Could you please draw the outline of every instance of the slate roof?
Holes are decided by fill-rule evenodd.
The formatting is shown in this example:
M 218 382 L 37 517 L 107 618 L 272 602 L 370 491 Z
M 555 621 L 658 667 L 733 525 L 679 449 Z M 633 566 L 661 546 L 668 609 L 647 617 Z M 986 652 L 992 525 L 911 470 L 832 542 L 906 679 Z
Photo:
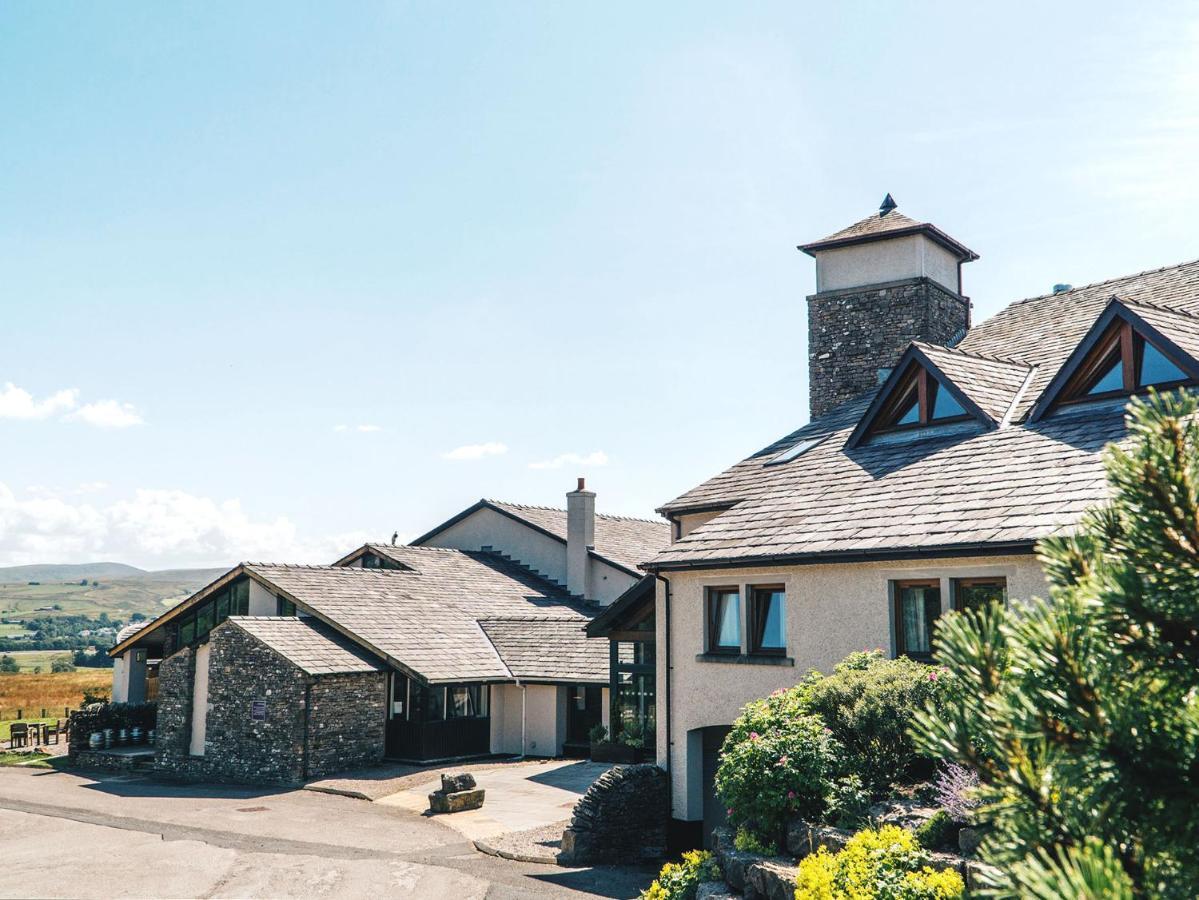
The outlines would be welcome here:
M 965 393 L 997 424 L 1003 422 L 1034 368 L 1026 363 L 978 355 L 922 342 L 913 343 L 949 379 Z
M 670 543 L 670 524 L 662 519 L 646 519 L 609 515 L 597 513 L 595 517 L 595 542 L 593 555 L 639 576 L 638 566 L 652 557 Z M 480 508 L 489 507 L 529 525 L 563 542 L 567 540 L 567 510 L 487 499 L 483 499 L 452 519 L 413 541 L 413 545 L 421 545 L 428 539 Z
M 818 251 L 881 239 L 885 237 L 896 237 L 906 233 L 922 233 L 946 247 L 966 260 L 978 259 L 977 254 L 931 224 L 914 220 L 893 208 L 888 211 L 873 214 L 820 240 L 799 246 L 800 250 L 811 255 Z
M 934 428 L 892 435 L 846 450 L 846 440 L 873 399 L 874 391 L 846 403 L 666 504 L 661 511 L 669 514 L 694 509 L 730 508 L 657 555 L 651 568 L 702 566 L 773 560 L 819 561 L 1010 550 L 1026 552 L 1036 539 L 1074 527 L 1085 510 L 1107 498 L 1101 449 L 1125 436 L 1122 400 L 1061 409 L 1031 425 L 1025 419 L 1031 407 L 1112 299 L 1118 297 L 1185 349 L 1199 348 L 1199 260 L 1014 303 L 967 333 L 955 351 L 936 350 L 937 367 L 954 368 L 955 381 L 980 404 L 998 411 L 1022 367 L 1032 375 L 1009 412 L 1007 427 Z M 789 463 L 767 467 L 764 463 L 800 439 L 830 434 L 829 438 Z
M 480 619 L 479 625 L 512 675 L 522 680 L 545 680 L 575 682 L 608 683 L 609 647 L 606 640 L 588 638 L 584 630 L 585 622 L 560 618 L 526 617 Z
M 326 624 L 311 618 L 251 616 L 235 616 L 228 620 L 236 625 L 308 674 L 313 675 L 358 673 L 384 670 L 385 666 L 361 648 Z
M 245 563 L 243 569 L 272 585 L 367 647 L 433 682 L 512 680 L 509 672 L 482 631 L 478 620 L 485 618 L 534 616 L 566 620 L 580 631 L 597 609 L 579 602 L 562 590 L 492 553 L 434 548 L 390 547 L 413 571 Z M 546 648 L 547 661 L 553 648 Z

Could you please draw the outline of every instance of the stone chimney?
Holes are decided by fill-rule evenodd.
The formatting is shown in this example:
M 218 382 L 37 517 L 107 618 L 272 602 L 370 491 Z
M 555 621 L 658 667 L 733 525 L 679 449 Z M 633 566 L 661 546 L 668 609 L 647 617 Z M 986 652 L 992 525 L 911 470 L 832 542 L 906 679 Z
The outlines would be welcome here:
M 591 570 L 589 552 L 594 548 L 595 534 L 595 493 L 585 490 L 585 478 L 579 477 L 576 490 L 567 493 L 567 587 L 570 593 L 592 600 L 592 589 L 590 581 Z
M 877 386 L 911 341 L 918 340 L 948 346 L 958 343 L 970 326 L 970 300 L 962 294 L 961 265 L 978 258 L 977 254 L 929 223 L 918 222 L 900 213 L 889 193 L 876 213 L 822 240 L 798 247 L 816 260 L 817 292 L 808 297 L 809 377 L 810 414 L 813 419 Z

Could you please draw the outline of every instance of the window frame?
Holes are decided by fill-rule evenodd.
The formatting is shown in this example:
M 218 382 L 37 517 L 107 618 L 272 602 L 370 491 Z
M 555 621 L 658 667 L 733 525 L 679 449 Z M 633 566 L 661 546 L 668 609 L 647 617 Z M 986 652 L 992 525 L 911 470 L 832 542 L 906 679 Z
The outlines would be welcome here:
M 934 419 L 933 414 L 938 391 L 949 390 L 927 367 L 916 360 L 912 360 L 885 403 L 874 418 L 874 422 L 868 433 L 872 435 L 906 431 L 966 421 L 975 418 L 956 397 L 952 397 L 962 410 L 961 414 Z M 917 421 L 901 424 L 897 422 L 909 408 L 914 389 L 918 413 Z
M 1145 385 L 1141 384 L 1145 345 L 1151 343 L 1129 320 L 1117 315 L 1064 384 L 1054 406 L 1066 406 L 1146 393 L 1151 389 L 1162 392 L 1193 384 L 1195 379 L 1185 376 L 1181 379 Z M 1122 368 L 1122 388 L 1095 393 L 1088 392 L 1105 376 L 1113 352 Z M 1167 360 L 1182 371 L 1177 361 L 1159 346 L 1152 345 Z
M 1003 592 L 1003 602 L 1006 607 L 1008 600 L 1008 578 L 1004 575 L 989 575 L 985 576 L 954 577 L 950 579 L 950 610 L 962 613 L 966 608 L 962 604 L 959 594 L 959 587 L 971 587 L 986 584 L 1001 584 Z
M 896 658 L 903 656 L 922 662 L 931 662 L 933 658 L 932 641 L 936 621 L 944 611 L 944 599 L 941 579 L 937 577 L 928 577 L 924 578 L 915 578 L 893 579 L 891 583 L 893 627 Z M 936 588 L 938 592 L 939 607 L 937 617 L 927 623 L 929 652 L 906 650 L 903 629 L 903 604 L 902 593 L 904 589 L 913 587 Z
M 744 638 L 741 616 L 742 612 L 741 605 L 742 587 L 738 585 L 714 585 L 705 588 L 705 620 L 707 632 L 705 642 L 705 649 L 708 654 L 717 655 L 734 656 L 742 654 Z M 719 630 L 718 614 L 720 607 L 717 599 L 728 594 L 736 597 L 737 607 L 737 646 L 718 644 Z
M 752 655 L 773 656 L 785 656 L 787 652 L 786 633 L 786 588 L 784 583 L 769 583 L 748 585 L 745 592 L 747 596 L 747 634 L 746 639 L 747 653 Z M 780 607 L 779 614 L 781 619 L 783 643 L 778 647 L 764 647 L 760 645 L 765 623 L 760 601 L 760 594 L 771 596 L 779 594 Z

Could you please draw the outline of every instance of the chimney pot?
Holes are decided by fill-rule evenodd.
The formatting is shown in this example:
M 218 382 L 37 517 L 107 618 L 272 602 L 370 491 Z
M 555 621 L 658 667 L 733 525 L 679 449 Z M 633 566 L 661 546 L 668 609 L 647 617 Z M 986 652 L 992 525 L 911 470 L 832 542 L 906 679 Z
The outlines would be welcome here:
M 585 477 L 578 477 L 577 482 L 577 486 L 576 490 L 581 491 L 585 490 Z

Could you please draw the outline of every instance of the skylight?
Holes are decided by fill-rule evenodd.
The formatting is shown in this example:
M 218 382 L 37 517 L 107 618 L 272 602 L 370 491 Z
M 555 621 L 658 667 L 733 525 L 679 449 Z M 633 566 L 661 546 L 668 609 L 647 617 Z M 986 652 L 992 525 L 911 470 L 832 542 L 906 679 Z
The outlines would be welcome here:
M 777 465 L 789 462 L 797 458 L 823 441 L 826 436 L 819 436 L 821 437 L 806 438 L 789 447 L 767 461 L 764 465 Z

